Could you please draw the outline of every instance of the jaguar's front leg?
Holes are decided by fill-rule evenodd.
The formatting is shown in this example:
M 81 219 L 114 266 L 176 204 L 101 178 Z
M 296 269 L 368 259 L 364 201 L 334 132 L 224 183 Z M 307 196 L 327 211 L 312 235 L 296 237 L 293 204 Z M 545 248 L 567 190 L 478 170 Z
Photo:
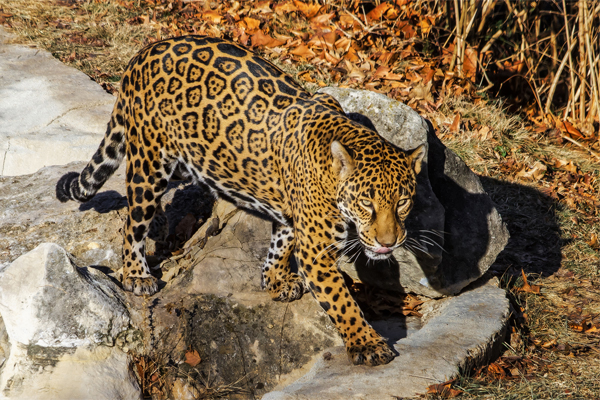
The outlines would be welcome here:
M 267 290 L 273 300 L 287 302 L 300 299 L 306 290 L 303 278 L 295 273 L 291 272 L 290 259 L 295 245 L 294 228 L 274 222 L 273 223 L 272 236 L 269 250 L 266 261 L 263 265 L 261 277 L 261 287 Z
M 314 296 L 328 315 L 343 338 L 349 358 L 355 364 L 364 364 L 372 366 L 386 364 L 395 357 L 395 353 L 382 336 L 377 333 L 366 321 L 362 312 L 346 286 L 343 277 L 335 264 L 335 251 L 326 251 L 336 243 L 332 240 L 321 242 L 296 231 L 296 257 L 299 263 L 299 270 L 304 274 L 306 283 Z M 331 232 L 330 236 L 335 238 L 335 232 Z

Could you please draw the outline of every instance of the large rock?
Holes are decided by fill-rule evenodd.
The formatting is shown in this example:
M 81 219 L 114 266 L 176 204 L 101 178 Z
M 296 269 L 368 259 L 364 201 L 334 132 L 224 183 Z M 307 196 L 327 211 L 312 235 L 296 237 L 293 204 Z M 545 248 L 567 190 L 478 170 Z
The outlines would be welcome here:
M 131 348 L 141 345 L 141 335 L 131 328 L 129 315 L 119 288 L 103 274 L 90 268 L 77 268 L 63 249 L 53 244 L 43 244 L 0 270 L 0 310 L 10 345 L 9 355 L 0 373 L 0 393 L 7 399 L 28 399 L 40 397 L 58 399 L 72 398 L 83 399 L 130 399 L 141 398 L 140 390 L 129 369 L 130 360 L 125 352 L 113 346 L 118 343 Z
M 285 383 L 263 397 L 262 400 L 303 400 L 308 399 L 341 400 L 350 399 L 373 400 L 396 398 L 412 398 L 424 393 L 429 385 L 444 382 L 457 376 L 460 372 L 485 363 L 499 355 L 506 332 L 510 306 L 503 290 L 488 284 L 446 300 L 430 315 L 427 323 L 417 332 L 409 331 L 407 337 L 392 340 L 399 355 L 389 364 L 373 368 L 350 365 L 342 347 L 327 350 L 332 356 L 317 361 L 306 375 L 292 383 L 283 377 Z
M 117 270 L 121 265 L 122 237 L 119 233 L 126 215 L 125 183 L 124 168 L 119 169 L 113 177 L 105 185 L 102 192 L 89 202 L 84 204 L 74 202 L 60 203 L 55 196 L 55 185 L 59 178 L 68 171 L 81 170 L 85 165 L 84 161 L 59 167 L 46 167 L 30 175 L 11 177 L 0 177 L 0 268 L 44 242 L 54 242 L 76 256 L 78 265 L 103 265 Z
M 361 256 L 352 264 L 347 263 L 341 267 L 352 275 L 367 283 L 388 289 L 411 292 L 435 298 L 455 294 L 484 274 L 507 243 L 509 234 L 492 202 L 484 191 L 478 178 L 457 155 L 443 145 L 435 135 L 431 126 L 410 107 L 377 93 L 350 89 L 324 88 L 319 91 L 332 95 L 337 99 L 349 117 L 364 125 L 374 129 L 387 140 L 406 150 L 413 149 L 422 144 L 427 144 L 429 149 L 425 162 L 425 167 L 419 175 L 415 205 L 407 221 L 409 236 L 406 246 L 393 252 L 397 263 L 381 262 L 372 262 Z
M 0 26 L 0 114 L 2 122 L 0 126 L 0 176 L 10 176 L 33 173 L 44 166 L 62 164 L 77 160 L 89 160 L 103 137 L 115 99 L 83 73 L 61 63 L 45 50 L 10 44 L 10 36 Z

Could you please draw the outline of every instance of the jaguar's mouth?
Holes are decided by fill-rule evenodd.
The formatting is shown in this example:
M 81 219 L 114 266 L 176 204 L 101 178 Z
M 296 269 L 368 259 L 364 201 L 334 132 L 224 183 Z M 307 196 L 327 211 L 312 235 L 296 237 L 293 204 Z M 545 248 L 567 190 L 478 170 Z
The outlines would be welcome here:
M 365 255 L 369 258 L 373 260 L 382 260 L 390 258 L 394 252 L 392 251 L 399 246 L 390 247 L 392 248 L 384 247 L 380 247 L 376 249 L 370 246 L 363 245 Z

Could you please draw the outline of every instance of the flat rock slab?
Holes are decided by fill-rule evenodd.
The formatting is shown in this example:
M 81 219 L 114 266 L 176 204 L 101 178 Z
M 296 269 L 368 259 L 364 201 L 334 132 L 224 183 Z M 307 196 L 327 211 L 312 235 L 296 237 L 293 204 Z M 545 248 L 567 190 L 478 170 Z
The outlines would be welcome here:
M 65 164 L 74 161 L 90 159 L 103 137 L 115 100 L 113 96 L 107 93 L 84 73 L 63 64 L 46 51 L 21 45 L 10 44 L 11 36 L 0 27 L 0 121 L 0 176 L 12 176 L 32 173 L 45 166 Z
M 441 307 L 432 313 L 427 323 L 418 331 L 408 330 L 408 337 L 398 340 L 394 346 L 399 354 L 390 364 L 377 367 L 354 366 L 349 363 L 344 347 L 337 347 L 325 350 L 331 353 L 332 357 L 320 358 L 313 366 L 307 374 L 293 383 L 266 394 L 262 400 L 336 399 L 370 399 L 374 400 L 411 397 L 426 393 L 428 386 L 446 381 L 458 375 L 460 370 L 476 365 L 480 365 L 498 354 L 505 336 L 509 317 L 509 303 L 504 290 L 489 284 L 468 291 L 456 297 L 447 299 Z

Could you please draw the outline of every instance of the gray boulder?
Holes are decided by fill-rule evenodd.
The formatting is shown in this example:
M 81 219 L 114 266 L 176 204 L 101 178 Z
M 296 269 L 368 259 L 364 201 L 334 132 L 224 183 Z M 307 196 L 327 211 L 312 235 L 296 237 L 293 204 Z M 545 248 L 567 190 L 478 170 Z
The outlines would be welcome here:
M 376 130 L 381 136 L 405 150 L 413 149 L 422 144 L 427 144 L 429 149 L 423 170 L 419 175 L 415 206 L 407 221 L 409 236 L 406 246 L 393 252 L 397 263 L 379 262 L 374 263 L 361 256 L 353 263 L 346 263 L 340 266 L 352 276 L 372 285 L 388 289 L 410 292 L 436 298 L 447 295 L 454 295 L 484 274 L 508 242 L 509 234 L 492 202 L 483 189 L 478 177 L 464 163 L 460 158 L 440 142 L 429 123 L 408 106 L 377 93 L 350 89 L 324 88 L 318 91 L 331 95 L 338 100 L 348 116 L 360 123 Z
M 43 244 L 0 270 L 0 311 L 10 345 L 9 354 L 0 372 L 0 391 L 7 399 L 27 399 L 36 398 L 43 394 L 45 398 L 60 399 L 70 398 L 85 399 L 130 399 L 141 398 L 139 388 L 129 371 L 130 358 L 116 344 L 130 348 L 142 345 L 134 339 L 142 337 L 130 326 L 129 314 L 118 287 L 103 274 L 93 269 L 76 267 L 63 249 L 53 244 Z
M 44 166 L 62 164 L 77 160 L 88 160 L 94 153 L 104 134 L 110 113 L 114 104 L 115 98 L 107 93 L 84 73 L 65 65 L 51 55 L 48 51 L 10 43 L 11 36 L 0 26 L 0 113 L 2 120 L 0 127 L 0 176 L 12 176 L 32 173 Z

